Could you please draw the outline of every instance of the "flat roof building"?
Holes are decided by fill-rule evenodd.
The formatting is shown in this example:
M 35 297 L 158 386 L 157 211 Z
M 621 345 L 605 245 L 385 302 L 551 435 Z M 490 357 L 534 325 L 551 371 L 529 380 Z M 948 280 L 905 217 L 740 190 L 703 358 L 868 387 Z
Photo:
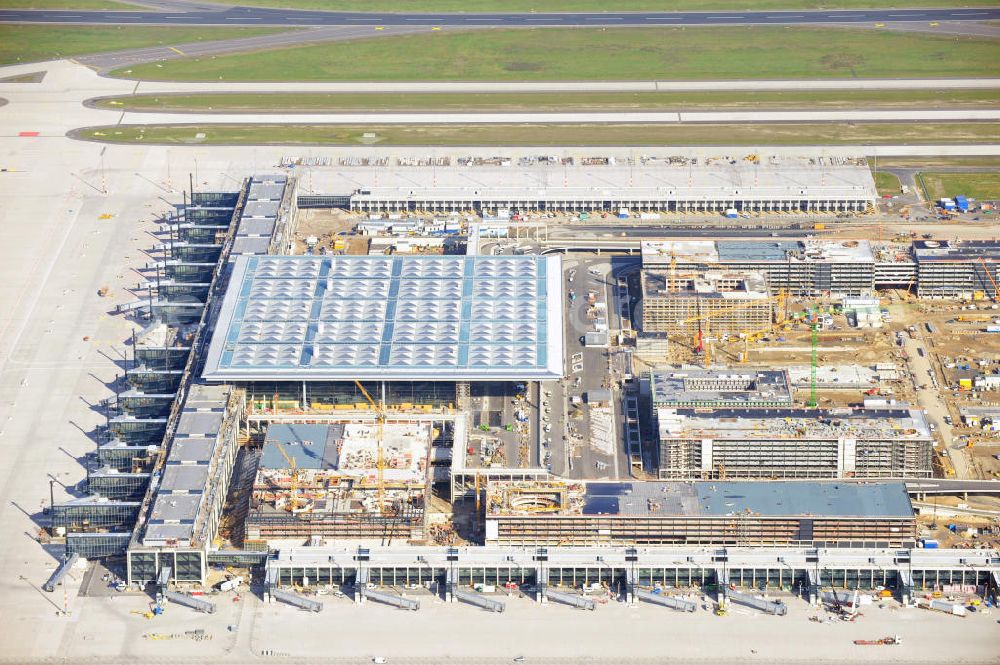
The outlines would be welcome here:
M 792 408 L 748 409 L 657 409 L 659 443 L 658 474 L 660 479 L 793 478 L 848 478 L 931 477 L 933 437 L 921 410 L 902 407 L 880 409 L 829 409 L 823 410 Z
M 617 165 L 613 160 L 597 169 L 590 165 L 571 165 L 512 168 L 493 166 L 394 169 L 354 168 L 319 173 L 314 186 L 331 194 L 308 197 L 313 202 L 365 212 L 408 211 L 494 211 L 499 209 L 584 211 L 629 209 L 680 212 L 720 212 L 733 207 L 739 211 L 820 211 L 861 212 L 874 205 L 878 197 L 870 169 L 862 163 L 810 164 L 805 160 L 790 160 L 780 163 L 753 163 L 746 160 L 706 163 L 683 159 L 684 163 L 635 166 Z
M 913 242 L 913 252 L 917 267 L 917 295 L 921 297 L 964 298 L 971 299 L 977 295 L 996 299 L 1000 294 L 997 287 L 1000 282 L 1000 240 L 918 240 Z
M 745 331 L 755 331 L 771 326 L 773 313 L 767 282 L 761 272 L 715 270 L 701 272 L 666 270 L 643 270 L 642 275 L 642 318 L 643 332 L 684 334 L 697 332 L 709 326 L 713 334 L 738 334 Z
M 748 408 L 792 406 L 792 395 L 788 374 L 785 370 L 755 369 L 707 369 L 690 366 L 677 368 L 652 370 L 649 374 L 650 389 L 654 409 L 662 407 L 741 407 Z
M 764 274 L 771 292 L 776 293 L 783 290 L 792 295 L 867 295 L 874 289 L 874 256 L 869 242 L 864 240 L 806 240 L 644 241 L 640 244 L 644 268 L 665 268 L 675 264 L 677 270 L 729 270 L 758 271 Z
M 770 482 L 616 482 L 510 481 L 488 483 L 486 503 L 486 544 L 491 545 L 746 545 L 812 545 L 818 547 L 907 546 L 915 540 L 915 516 L 903 482 L 872 483 Z
M 263 256 L 238 258 L 215 328 L 203 374 L 210 381 L 325 381 L 361 379 L 466 381 L 485 380 L 545 380 L 563 376 L 562 284 L 559 257 L 530 256 Z

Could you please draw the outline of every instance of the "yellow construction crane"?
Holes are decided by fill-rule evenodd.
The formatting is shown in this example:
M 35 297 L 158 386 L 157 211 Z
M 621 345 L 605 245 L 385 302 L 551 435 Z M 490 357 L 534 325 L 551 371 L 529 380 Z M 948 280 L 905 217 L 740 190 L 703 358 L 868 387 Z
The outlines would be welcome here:
M 384 405 L 381 401 L 377 404 L 358 379 L 355 383 L 376 414 L 376 439 L 377 501 L 380 516 L 384 516 L 385 512 L 385 493 L 383 444 L 384 432 L 385 412 Z
M 987 277 L 993 288 L 993 294 L 991 299 L 995 302 L 1000 300 L 1000 287 L 994 277 L 990 267 L 986 262 L 984 258 L 980 256 L 979 261 L 983 268 Z
M 775 318 L 782 324 L 785 319 L 785 310 L 786 295 L 783 289 L 779 294 L 762 299 L 746 300 L 734 305 L 716 308 L 703 313 L 697 316 L 682 320 L 678 324 L 683 325 L 699 321 L 699 329 L 695 344 L 704 352 L 704 366 L 710 365 L 711 357 L 708 341 L 708 335 L 710 331 L 710 319 L 718 315 L 751 307 L 763 301 L 770 302 L 777 302 L 777 313 Z
M 744 349 L 740 357 L 740 362 L 744 363 L 748 362 L 749 354 L 749 344 L 758 340 L 763 336 L 770 333 L 784 330 L 789 324 L 788 320 L 779 323 L 775 323 L 765 328 L 753 331 L 745 331 L 741 332 L 742 340 Z
M 289 466 L 290 470 L 290 499 L 289 508 L 290 512 L 295 512 L 299 507 L 298 487 L 299 476 L 298 478 L 299 470 L 295 461 L 292 457 L 288 455 L 284 448 L 280 443 L 276 443 L 277 448 Z

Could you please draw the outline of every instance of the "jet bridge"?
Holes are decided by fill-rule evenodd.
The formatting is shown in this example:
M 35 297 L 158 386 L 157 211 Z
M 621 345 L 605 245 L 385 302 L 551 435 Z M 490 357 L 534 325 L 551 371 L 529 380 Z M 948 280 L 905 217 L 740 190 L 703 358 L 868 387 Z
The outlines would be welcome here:
M 64 559 L 50 577 L 43 585 L 43 589 L 48 592 L 54 592 L 56 586 L 60 585 L 65 577 L 79 559 L 79 555 L 75 552 L 65 557 Z
M 686 612 L 694 612 L 697 608 L 697 603 L 663 594 L 658 594 L 647 590 L 639 589 L 636 593 L 636 597 L 641 600 L 649 603 L 656 604 L 676 610 Z

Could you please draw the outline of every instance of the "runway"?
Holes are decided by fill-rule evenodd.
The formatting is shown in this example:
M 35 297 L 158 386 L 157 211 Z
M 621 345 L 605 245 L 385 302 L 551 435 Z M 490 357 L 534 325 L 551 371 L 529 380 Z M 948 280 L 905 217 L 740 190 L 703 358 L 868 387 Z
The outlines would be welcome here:
M 218 10 L 197 9 L 190 11 L 105 11 L 0 9 L 0 22 L 62 24 L 268 26 L 387 26 L 540 27 L 626 27 L 743 25 L 852 24 L 900 22 L 984 21 L 1000 20 L 1000 8 L 812 10 L 778 11 L 544 13 L 370 13 L 313 11 L 242 7 L 234 7 Z

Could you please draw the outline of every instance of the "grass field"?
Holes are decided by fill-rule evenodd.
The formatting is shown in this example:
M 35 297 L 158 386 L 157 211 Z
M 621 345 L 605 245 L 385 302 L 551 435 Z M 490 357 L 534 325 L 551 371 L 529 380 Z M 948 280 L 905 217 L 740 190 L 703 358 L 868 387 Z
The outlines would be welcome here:
M 744 0 L 241 0 L 239 4 L 270 7 L 286 7 L 338 11 L 399 12 L 497 12 L 638 11 L 761 10 L 792 9 L 838 9 L 891 7 L 896 8 L 931 7 L 998 6 L 997 0 L 755 0 L 751 3 Z
M 512 146 L 621 145 L 799 145 L 898 144 L 922 143 L 931 135 L 936 143 L 974 143 L 993 142 L 1000 131 L 1000 123 L 980 123 L 904 124 L 880 123 L 843 125 L 828 123 L 824 124 L 699 125 L 629 124 L 520 124 L 365 126 L 321 125 L 122 125 L 86 128 L 73 133 L 73 137 L 112 142 L 157 144 L 338 145 L 508 145 Z M 362 134 L 375 132 L 375 139 L 365 139 Z
M 964 195 L 981 200 L 995 200 L 1000 199 L 1000 173 L 963 173 L 921 172 L 921 177 L 925 190 L 925 194 L 928 199 L 935 201 L 945 197 L 953 197 L 957 195 Z
M 883 171 L 875 171 L 874 176 L 875 184 L 880 195 L 896 195 L 900 193 L 901 189 L 900 181 L 896 175 Z
M 546 111 L 557 112 L 663 110 L 672 109 L 800 109 L 921 108 L 936 107 L 959 108 L 992 108 L 1000 105 L 1000 90 L 897 90 L 885 91 L 845 90 L 841 91 L 646 93 L 497 93 L 475 94 L 425 93 L 294 93 L 134 95 L 100 99 L 94 103 L 99 108 L 134 111 L 251 112 L 383 111 L 494 112 Z
M 69 9 L 92 10 L 148 10 L 148 7 L 142 7 L 124 2 L 117 2 L 113 0 L 0 0 L 0 8 L 7 9 Z
M 120 70 L 111 74 L 135 79 L 211 81 L 326 80 L 629 80 L 842 78 L 947 77 L 1000 76 L 1000 40 L 977 38 L 860 30 L 769 27 L 721 27 L 707 28 L 554 29 L 475 31 L 464 33 L 436 33 L 305 46 L 209 58 L 189 58 L 132 66 L 129 75 Z
M 0 64 L 39 61 L 78 56 L 114 50 L 149 46 L 245 37 L 281 31 L 281 29 L 247 28 L 225 28 L 209 27 L 201 28 L 134 26 L 90 26 L 0 25 Z
M 941 156 L 924 156 L 920 157 L 879 157 L 877 165 L 884 168 L 896 167 L 921 168 L 938 167 L 1000 167 L 1000 156 L 973 156 L 963 157 Z M 874 167 L 873 159 L 868 162 Z

